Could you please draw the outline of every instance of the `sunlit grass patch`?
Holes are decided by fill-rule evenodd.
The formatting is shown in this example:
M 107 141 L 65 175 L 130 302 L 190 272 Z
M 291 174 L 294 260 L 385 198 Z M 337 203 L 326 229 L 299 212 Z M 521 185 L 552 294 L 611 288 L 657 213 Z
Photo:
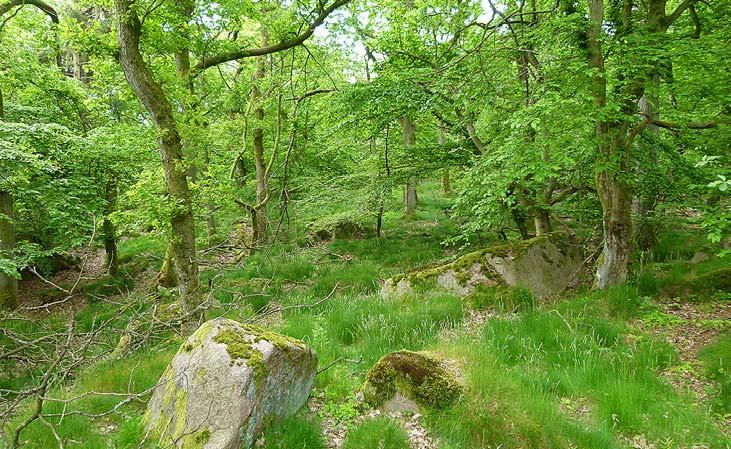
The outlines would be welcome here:
M 343 449 L 411 449 L 408 436 L 400 426 L 387 418 L 383 417 L 365 421 L 350 429 L 343 444 Z

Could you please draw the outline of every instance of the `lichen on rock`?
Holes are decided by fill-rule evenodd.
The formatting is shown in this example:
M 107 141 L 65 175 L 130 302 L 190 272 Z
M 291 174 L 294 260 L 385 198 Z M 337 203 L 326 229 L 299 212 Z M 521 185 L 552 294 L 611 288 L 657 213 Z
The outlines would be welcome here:
M 579 246 L 573 243 L 571 237 L 564 233 L 556 232 L 525 240 L 485 248 L 465 255 L 445 264 L 418 269 L 386 280 L 383 284 L 382 293 L 388 296 L 400 296 L 417 292 L 424 286 L 433 283 L 463 298 L 471 295 L 477 286 L 498 286 L 505 285 L 511 287 L 521 286 L 527 288 L 538 298 L 558 293 L 577 281 L 583 265 L 583 258 Z
M 148 405 L 144 420 L 150 440 L 162 446 L 180 449 L 234 449 L 249 448 L 267 423 L 295 413 L 306 401 L 312 388 L 317 367 L 315 352 L 300 341 L 256 327 L 244 325 L 232 320 L 219 318 L 204 323 L 181 347 L 161 378 Z
M 441 361 L 429 355 L 422 353 L 402 350 L 383 356 L 368 372 L 362 390 L 367 403 L 375 407 L 381 406 L 398 394 L 414 400 L 420 405 L 430 407 L 442 407 L 450 404 L 462 393 L 462 387 L 454 375 L 446 369 Z

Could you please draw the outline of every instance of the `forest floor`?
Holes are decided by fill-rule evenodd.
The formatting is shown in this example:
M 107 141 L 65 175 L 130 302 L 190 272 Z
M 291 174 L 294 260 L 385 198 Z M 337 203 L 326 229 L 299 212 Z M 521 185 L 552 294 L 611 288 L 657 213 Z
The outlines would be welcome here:
M 271 427 L 257 444 L 268 449 L 377 449 L 565 448 L 710 449 L 731 447 L 731 292 L 715 290 L 695 279 L 731 267 L 731 258 L 695 257 L 706 245 L 701 234 L 683 223 L 664 233 L 649 262 L 634 268 L 632 282 L 600 293 L 583 286 L 555 298 L 512 309 L 496 302 L 476 310 L 464 301 L 438 289 L 398 300 L 381 298 L 380 280 L 413 268 L 454 257 L 460 249 L 443 245 L 457 230 L 444 212 L 449 203 L 434 189 L 423 192 L 417 216 L 407 222 L 396 214 L 386 215 L 383 238 L 370 235 L 306 245 L 280 244 L 237 261 L 227 244 L 205 254 L 201 282 L 212 305 L 206 316 L 259 320 L 259 324 L 305 341 L 317 351 L 321 370 L 308 405 L 299 415 Z M 0 354 L 20 336 L 27 340 L 60 333 L 70 318 L 81 335 L 95 334 L 94 345 L 86 349 L 72 377 L 53 386 L 47 396 L 71 402 L 47 402 L 43 413 L 63 412 L 63 418 L 51 418 L 66 448 L 138 448 L 145 434 L 140 419 L 148 395 L 140 394 L 154 385 L 182 341 L 173 328 L 153 331 L 123 354 L 113 352 L 122 333 L 146 317 L 158 317 L 174 300 L 174 291 L 153 287 L 165 248 L 163 240 L 152 236 L 139 236 L 120 243 L 120 260 L 127 279 L 115 282 L 105 277 L 101 249 L 80 250 L 85 269 L 61 271 L 43 281 L 37 278 L 21 283 L 27 309 L 1 323 Z M 366 371 L 383 355 L 399 349 L 428 350 L 447 359 L 460 374 L 468 393 L 447 409 L 366 409 L 358 392 Z M 25 389 L 45 370 L 20 357 L 2 363 L 0 391 Z M 59 447 L 50 427 L 37 421 L 21 432 L 22 447 L 41 449 Z M 31 402 L 4 424 L 10 433 L 31 411 Z

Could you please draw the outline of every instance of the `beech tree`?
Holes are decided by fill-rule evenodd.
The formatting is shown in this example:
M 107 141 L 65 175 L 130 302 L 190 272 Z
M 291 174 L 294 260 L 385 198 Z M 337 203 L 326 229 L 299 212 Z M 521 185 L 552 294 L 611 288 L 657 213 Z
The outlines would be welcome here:
M 638 133 L 649 126 L 666 125 L 658 120 L 656 113 L 646 108 L 639 110 L 639 103 L 646 91 L 651 96 L 658 76 L 657 65 L 667 61 L 659 55 L 664 36 L 686 11 L 697 21 L 694 0 L 685 0 L 668 14 L 666 0 L 652 0 L 645 5 L 636 5 L 629 0 L 623 1 L 621 10 L 614 10 L 609 20 L 614 31 L 610 36 L 603 25 L 607 22 L 606 6 L 602 0 L 590 0 L 587 36 L 588 62 L 593 71 L 592 82 L 592 96 L 599 111 L 595 126 L 597 150 L 596 190 L 602 206 L 602 221 L 604 238 L 603 251 L 597 267 L 596 284 L 600 289 L 626 282 L 632 247 L 632 222 L 631 209 L 633 194 L 628 174 L 633 153 L 633 145 Z M 711 123 L 687 125 L 690 129 L 716 126 Z M 606 55 L 607 44 L 614 49 L 609 59 Z
M 188 182 L 187 168 L 183 158 L 182 143 L 170 101 L 159 82 L 154 79 L 152 72 L 143 58 L 140 45 L 143 29 L 143 24 L 132 0 L 115 0 L 116 11 L 119 17 L 118 43 L 120 48 L 119 59 L 130 86 L 148 111 L 159 133 L 158 140 L 167 190 L 172 204 L 171 225 L 171 250 L 182 303 L 187 314 L 194 311 L 199 301 L 199 277 L 195 241 L 195 226 Z M 229 62 L 249 57 L 261 56 L 288 49 L 304 42 L 330 14 L 350 0 L 336 0 L 327 7 L 321 4 L 315 19 L 305 30 L 294 37 L 277 43 L 256 48 L 241 48 L 223 52 L 212 56 L 205 55 L 193 66 L 197 72 Z M 189 5 L 187 11 L 196 8 Z M 178 61 L 187 57 L 180 55 Z

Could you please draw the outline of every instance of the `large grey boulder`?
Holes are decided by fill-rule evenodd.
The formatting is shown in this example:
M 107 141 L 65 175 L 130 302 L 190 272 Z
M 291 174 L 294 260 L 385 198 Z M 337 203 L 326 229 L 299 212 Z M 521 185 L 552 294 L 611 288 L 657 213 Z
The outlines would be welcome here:
M 229 319 L 219 318 L 205 323 L 181 346 L 155 388 L 144 417 L 149 441 L 164 447 L 183 449 L 234 449 L 249 448 L 263 429 L 264 425 L 272 420 L 293 414 L 304 405 L 310 393 L 317 370 L 317 360 L 315 352 L 300 341 L 256 327 L 245 325 Z
M 519 286 L 527 288 L 538 298 L 559 293 L 578 280 L 583 266 L 582 250 L 566 233 L 556 232 L 521 241 L 486 248 L 463 256 L 447 264 L 417 270 L 385 280 L 382 287 L 382 294 L 389 296 L 401 296 L 407 294 L 413 294 L 420 285 L 433 283 L 461 297 L 469 296 L 479 285 L 490 287 L 505 285 L 513 287 Z

